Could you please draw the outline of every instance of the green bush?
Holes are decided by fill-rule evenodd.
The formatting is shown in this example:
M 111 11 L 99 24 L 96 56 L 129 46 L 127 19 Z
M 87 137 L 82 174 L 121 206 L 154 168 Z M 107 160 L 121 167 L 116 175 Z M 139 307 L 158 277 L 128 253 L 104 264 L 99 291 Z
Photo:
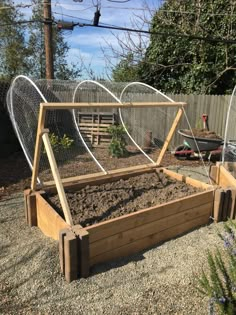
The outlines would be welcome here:
M 70 148 L 73 144 L 74 140 L 70 138 L 65 134 L 61 137 L 58 136 L 53 133 L 49 133 L 49 137 L 50 143 L 52 147 L 53 151 L 57 153 L 58 152 L 62 149 L 62 150 L 66 150 Z M 45 148 L 44 148 L 43 152 L 46 153 Z
M 203 294 L 209 297 L 209 314 L 219 314 L 214 312 L 216 308 L 221 314 L 226 314 L 231 315 L 236 314 L 236 223 L 231 220 L 224 224 L 224 232 L 219 234 L 220 239 L 224 242 L 225 251 L 221 252 L 218 248 L 215 253 L 208 252 L 209 276 L 203 271 L 202 277 L 199 280 L 199 285 L 198 290 Z
M 110 155 L 113 157 L 117 157 L 117 158 L 126 156 L 128 152 L 126 149 L 126 145 L 125 136 L 126 133 L 124 128 L 120 125 L 114 125 L 107 128 L 107 130 L 111 135 L 112 136 L 111 141 L 108 148 L 109 152 L 109 156 Z

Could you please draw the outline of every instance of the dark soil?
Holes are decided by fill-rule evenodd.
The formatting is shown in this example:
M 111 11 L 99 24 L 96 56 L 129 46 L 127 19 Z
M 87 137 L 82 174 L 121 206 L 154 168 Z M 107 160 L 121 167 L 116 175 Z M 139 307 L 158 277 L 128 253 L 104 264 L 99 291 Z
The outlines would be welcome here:
M 122 179 L 112 183 L 108 183 L 97 186 L 87 186 L 79 191 L 77 192 L 66 192 L 67 198 L 72 215 L 74 224 L 81 224 L 82 226 L 86 226 L 103 221 L 114 218 L 156 205 L 164 203 L 193 194 L 202 190 L 193 187 L 182 182 L 177 181 L 160 172 L 158 173 L 153 173 L 148 173 L 138 176 L 132 177 L 126 180 Z M 50 203 L 56 208 L 59 213 L 63 216 L 59 201 L 57 195 L 48 196 Z
M 188 135 L 192 136 L 193 133 L 194 137 L 200 138 L 215 139 L 222 139 L 221 137 L 217 135 L 214 131 L 209 131 L 205 129 L 192 129 L 192 131 L 190 130 L 185 130 L 187 129 L 183 130 L 184 133 Z

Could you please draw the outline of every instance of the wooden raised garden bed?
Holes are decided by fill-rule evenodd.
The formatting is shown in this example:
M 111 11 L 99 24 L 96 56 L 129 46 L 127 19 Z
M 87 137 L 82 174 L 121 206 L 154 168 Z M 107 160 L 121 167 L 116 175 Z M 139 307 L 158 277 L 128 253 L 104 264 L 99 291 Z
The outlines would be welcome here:
M 171 177 L 203 190 L 203 191 L 183 198 L 159 205 L 155 205 L 145 209 L 113 219 L 87 226 L 75 225 L 70 226 L 54 209 L 44 197 L 45 193 L 55 191 L 55 187 L 51 186 L 42 191 L 34 192 L 26 189 L 25 194 L 28 223 L 32 226 L 38 226 L 44 234 L 53 238 L 59 241 L 61 268 L 67 280 L 71 281 L 80 277 L 85 277 L 89 275 L 89 268 L 95 264 L 137 253 L 142 250 L 182 234 L 195 228 L 202 225 L 208 224 L 212 213 L 214 202 L 214 190 L 211 186 L 165 169 L 161 170 Z M 70 190 L 82 188 L 88 185 L 95 185 L 136 175 L 149 171 L 155 172 L 156 169 L 145 170 L 143 169 L 124 174 L 116 174 L 95 176 L 89 179 L 82 175 L 79 182 L 68 184 L 66 188 Z
M 139 103 L 121 105 L 129 107 L 158 106 L 175 106 L 179 107 L 171 128 L 156 163 L 142 165 L 110 171 L 106 173 L 98 173 L 71 178 L 61 179 L 58 170 L 48 135 L 48 130 L 44 130 L 44 122 L 47 109 L 69 109 L 82 106 L 87 107 L 120 107 L 120 104 L 72 104 L 42 103 L 40 109 L 36 142 L 31 189 L 25 190 L 25 210 L 27 221 L 30 226 L 38 226 L 44 234 L 59 241 L 59 249 L 61 269 L 67 281 L 71 281 L 80 277 L 87 277 L 91 266 L 99 263 L 133 254 L 162 242 L 168 240 L 209 222 L 214 206 L 214 187 L 166 169 L 159 166 L 181 116 L 183 103 Z M 85 226 L 73 223 L 73 219 L 66 196 L 66 190 L 76 191 L 86 186 L 101 185 L 105 183 L 114 182 L 147 173 L 155 173 L 162 172 L 170 177 L 200 189 L 197 193 L 157 205 L 156 203 L 132 213 L 122 215 L 116 218 Z M 53 176 L 54 182 L 44 183 L 43 187 L 37 187 L 36 182 L 38 174 L 41 146 L 43 142 L 44 144 Z M 48 202 L 48 193 L 57 193 L 59 197 L 64 219 L 59 214 Z

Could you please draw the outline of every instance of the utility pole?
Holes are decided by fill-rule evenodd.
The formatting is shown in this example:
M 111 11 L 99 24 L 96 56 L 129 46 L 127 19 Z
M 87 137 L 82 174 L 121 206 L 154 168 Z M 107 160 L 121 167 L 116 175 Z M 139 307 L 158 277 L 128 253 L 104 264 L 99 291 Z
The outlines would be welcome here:
M 54 79 L 54 70 L 53 51 L 53 47 L 52 28 L 52 21 L 51 4 L 51 0 L 44 0 L 43 4 L 44 22 L 44 35 L 45 39 L 44 40 L 45 48 L 46 68 L 46 79 Z

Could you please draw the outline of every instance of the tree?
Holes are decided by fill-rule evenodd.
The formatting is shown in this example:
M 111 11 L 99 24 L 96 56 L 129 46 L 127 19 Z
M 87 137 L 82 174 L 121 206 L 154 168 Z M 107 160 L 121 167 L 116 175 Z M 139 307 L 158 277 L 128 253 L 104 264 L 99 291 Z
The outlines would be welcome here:
M 32 19 L 38 21 L 30 25 L 29 30 L 29 36 L 28 47 L 30 56 L 28 60 L 30 65 L 30 75 L 39 78 L 45 78 L 45 51 L 44 46 L 43 19 L 43 12 L 42 1 L 38 0 L 33 0 L 34 5 Z M 53 27 L 53 39 L 54 61 L 55 78 L 64 80 L 77 78 L 80 74 L 81 70 L 78 64 L 68 64 L 66 60 L 67 55 L 69 50 L 69 46 L 64 40 L 62 32 L 58 31 L 55 25 Z
M 116 81 L 133 81 L 139 79 L 138 71 L 140 62 L 145 56 L 146 48 L 147 50 L 150 35 L 141 32 L 144 30 L 148 30 L 151 25 L 151 21 L 154 13 L 157 9 L 157 1 L 155 4 L 156 7 L 153 7 L 144 0 L 143 0 L 141 13 L 135 15 L 130 21 L 131 25 L 130 28 L 138 31 L 136 32 L 128 31 L 116 34 L 117 33 L 112 33 L 115 39 L 116 45 L 114 45 L 110 42 L 106 42 L 106 46 L 101 47 L 106 63 L 106 68 L 111 71 L 112 75 L 112 79 Z
M 0 77 L 5 79 L 9 79 L 18 74 L 27 72 L 29 68 L 28 69 L 27 56 L 28 52 L 24 36 L 24 28 L 23 24 L 16 23 L 21 20 L 21 16 L 18 9 L 14 6 L 12 0 L 0 0 L 0 19 L 1 23 L 0 32 Z
M 168 0 L 157 11 L 152 20 L 151 32 L 156 33 L 151 35 L 150 44 L 146 52 L 145 57 L 140 64 L 139 71 L 141 79 L 145 82 L 151 85 L 167 92 L 178 93 L 194 93 L 221 94 L 230 93 L 236 83 L 236 60 L 235 56 L 236 48 L 236 43 L 226 42 L 236 38 L 236 5 L 235 1 L 227 0 L 212 0 L 208 1 L 202 0 L 195 1 L 187 0 Z
M 118 64 L 112 71 L 112 77 L 114 81 L 121 82 L 125 82 L 136 81 L 139 79 L 138 70 L 137 64 L 135 63 L 133 54 L 131 53 L 129 53 L 126 57 L 121 60 Z

